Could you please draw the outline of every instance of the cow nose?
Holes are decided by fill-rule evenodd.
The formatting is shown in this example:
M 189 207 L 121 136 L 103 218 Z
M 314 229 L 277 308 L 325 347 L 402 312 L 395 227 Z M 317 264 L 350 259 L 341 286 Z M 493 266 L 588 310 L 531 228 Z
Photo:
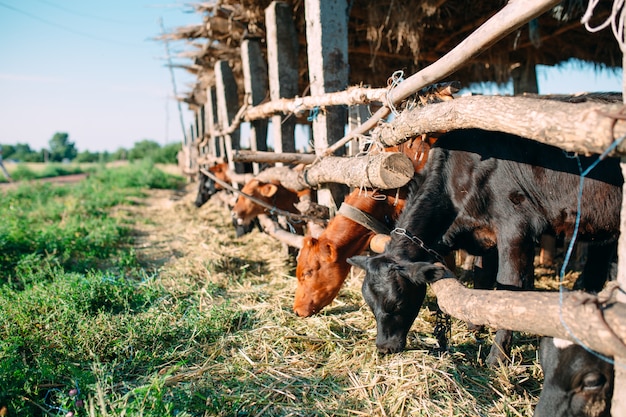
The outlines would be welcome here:
M 317 312 L 312 306 L 312 305 L 295 304 L 294 307 L 294 312 L 300 317 L 309 317 L 313 315 Z
M 382 355 L 392 354 L 400 352 L 404 350 L 405 343 L 400 343 L 393 341 L 387 341 L 376 344 L 378 352 Z
M 237 214 L 238 213 L 234 212 L 235 211 L 231 212 L 231 216 L 233 221 L 238 225 L 242 225 L 243 221 Z

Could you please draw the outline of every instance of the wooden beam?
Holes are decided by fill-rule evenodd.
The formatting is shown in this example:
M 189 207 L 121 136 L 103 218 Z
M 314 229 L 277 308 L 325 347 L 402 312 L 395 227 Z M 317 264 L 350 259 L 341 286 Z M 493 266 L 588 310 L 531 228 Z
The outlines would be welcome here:
M 238 100 L 237 85 L 232 70 L 227 61 L 221 60 L 216 63 L 214 68 L 216 83 L 217 109 L 218 122 L 221 130 L 223 131 L 227 129 L 239 109 Z M 232 153 L 234 149 L 240 149 L 240 133 L 238 128 L 231 133 L 224 135 L 224 139 L 227 157 L 230 169 L 237 172 L 234 162 L 232 159 Z
M 298 92 L 298 43 L 296 30 L 291 7 L 288 3 L 273 1 L 265 10 L 269 82 L 270 96 L 272 101 L 282 98 L 294 98 Z M 286 152 L 295 152 L 295 117 L 273 115 L 271 119 L 275 151 L 279 153 Z
M 312 96 L 345 90 L 348 85 L 348 19 L 346 3 L 342 2 L 321 0 L 304 0 L 305 10 L 307 49 L 310 88 Z M 345 108 L 336 106 L 326 108 L 314 109 L 311 113 L 314 150 L 317 155 L 323 155 L 331 144 L 337 142 L 344 134 L 347 121 L 347 112 Z M 318 202 L 329 207 L 334 214 L 348 191 L 337 184 L 328 184 L 317 192 Z M 336 154 L 343 155 L 345 150 L 341 149 Z
M 269 163 L 276 164 L 274 163 L 293 164 L 312 164 L 317 158 L 317 156 L 312 154 L 292 153 L 285 153 L 267 152 L 255 151 L 239 150 L 234 152 L 233 159 L 236 162 L 252 162 Z
M 618 138 L 626 135 L 626 120 L 622 120 L 623 116 L 623 104 L 606 104 L 594 102 L 568 103 L 563 101 L 521 97 L 472 96 L 429 105 L 404 112 L 391 122 L 379 126 L 372 133 L 372 138 L 387 146 L 393 146 L 403 142 L 418 134 L 459 129 L 474 128 L 511 133 L 561 148 L 565 150 L 582 154 L 601 154 Z M 611 155 L 626 155 L 626 140 L 614 150 Z
M 217 129 L 218 122 L 217 115 L 217 102 L 215 86 L 208 86 L 206 92 L 207 100 L 205 104 L 205 112 L 206 140 L 208 140 L 208 153 L 216 157 L 225 157 L 224 153 L 220 152 L 219 139 L 214 133 Z
M 268 93 L 268 78 L 266 62 L 261 51 L 260 41 L 247 39 L 242 42 L 241 48 L 242 68 L 244 83 L 244 89 L 250 105 L 255 106 L 262 102 L 266 97 Z M 266 119 L 260 119 L 250 122 L 250 135 L 249 139 L 251 151 L 267 151 L 267 127 L 268 123 Z M 253 173 L 259 174 L 259 164 L 255 162 L 253 165 Z
M 602 296 L 597 296 L 579 291 L 565 292 L 561 295 L 557 292 L 486 290 L 469 289 L 459 282 L 450 271 L 446 269 L 446 276 L 453 279 L 442 279 L 430 285 L 442 310 L 458 319 L 478 325 L 487 325 L 493 328 L 507 329 L 541 335 L 546 335 L 583 343 L 593 350 L 607 356 L 626 356 L 626 304 L 617 302 L 613 299 L 605 302 Z

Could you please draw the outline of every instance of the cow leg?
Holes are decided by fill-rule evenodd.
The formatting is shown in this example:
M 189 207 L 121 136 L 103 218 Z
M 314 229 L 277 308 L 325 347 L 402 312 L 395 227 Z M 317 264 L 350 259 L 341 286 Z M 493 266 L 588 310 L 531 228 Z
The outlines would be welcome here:
M 476 289 L 493 289 L 496 283 L 496 279 L 498 268 L 498 256 L 497 251 L 494 249 L 482 256 L 473 257 L 474 259 L 472 272 L 473 288 Z M 482 331 L 485 326 L 476 325 L 470 322 L 467 322 L 468 330 L 473 331 Z
M 587 258 L 582 273 L 576 281 L 573 287 L 574 290 L 581 290 L 594 293 L 601 291 L 606 281 L 611 279 L 611 274 L 614 261 L 616 257 L 617 243 L 612 243 L 607 245 L 589 244 Z
M 533 289 L 534 285 L 534 245 L 532 241 L 528 239 L 519 241 L 519 244 L 507 244 L 507 239 L 499 239 L 498 254 L 498 268 L 496 288 L 508 290 Z M 513 335 L 511 330 L 497 329 L 492 347 L 486 360 L 487 366 L 494 367 L 509 361 Z

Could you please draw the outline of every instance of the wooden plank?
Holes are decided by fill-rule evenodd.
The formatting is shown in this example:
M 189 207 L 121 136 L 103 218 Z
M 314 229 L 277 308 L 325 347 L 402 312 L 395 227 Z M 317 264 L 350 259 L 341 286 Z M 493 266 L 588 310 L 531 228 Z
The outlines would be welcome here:
M 217 117 L 217 103 L 215 86 L 208 86 L 206 92 L 207 100 L 205 104 L 205 124 L 207 133 L 208 147 L 208 153 L 216 157 L 224 156 L 224 154 L 220 152 L 220 148 L 218 142 L 218 138 L 214 133 L 217 129 L 218 122 Z
M 367 105 L 355 105 L 349 107 L 348 128 L 350 131 L 358 128 L 361 124 L 365 122 L 369 116 L 369 111 Z M 360 139 L 352 141 L 347 144 L 348 150 L 348 154 L 352 156 L 357 155 L 363 149 L 364 143 L 364 139 L 360 137 Z
M 320 0 L 305 0 L 305 10 L 308 64 L 310 88 L 312 96 L 345 90 L 348 84 L 348 20 L 346 3 Z M 311 113 L 314 150 L 317 155 L 322 155 L 330 145 L 336 142 L 344 135 L 347 118 L 347 110 L 341 106 L 323 108 Z M 318 203 L 328 206 L 333 216 L 348 190 L 344 187 L 334 184 L 329 184 L 323 189 L 317 191 Z M 338 149 L 336 154 L 343 155 L 343 149 Z
M 237 85 L 232 70 L 227 61 L 221 60 L 215 63 L 216 95 L 218 123 L 221 131 L 229 127 L 231 121 L 237 113 L 239 108 L 238 101 Z M 224 135 L 225 150 L 230 169 L 237 173 L 235 164 L 232 158 L 233 149 L 240 149 L 240 131 L 237 129 L 230 134 Z
M 241 48 L 242 68 L 244 83 L 244 89 L 250 105 L 255 106 L 261 103 L 265 98 L 268 92 L 268 75 L 266 62 L 261 51 L 260 41 L 257 39 L 247 39 L 242 42 Z M 267 119 L 254 120 L 250 124 L 250 147 L 252 151 L 267 151 Z M 253 171 L 256 175 L 260 172 L 259 164 L 255 162 L 253 165 Z
M 617 301 L 626 304 L 626 295 L 623 290 L 626 289 L 626 182 L 622 190 L 622 202 L 620 222 L 620 237 L 618 241 L 618 260 L 617 283 L 622 290 L 617 293 Z M 613 357 L 616 363 L 614 377 L 614 389 L 611 407 L 611 414 L 614 416 L 626 416 L 626 354 Z M 622 174 L 626 179 L 626 156 L 622 156 L 621 163 Z M 623 99 L 626 100 L 626 76 L 623 75 L 622 86 L 622 91 Z M 626 70 L 626 51 L 622 50 L 622 67 Z
M 332 2 L 320 0 L 305 0 L 305 8 L 308 64 L 311 95 L 315 96 L 345 90 L 348 84 L 348 46 L 346 4 L 342 2 Z M 347 119 L 346 109 L 342 107 L 322 108 L 313 119 L 312 124 L 315 152 L 319 154 L 323 153 L 329 145 L 335 142 L 343 136 Z
M 294 98 L 298 92 L 298 37 L 290 4 L 274 1 L 265 9 L 267 52 L 270 96 L 271 100 L 277 100 L 281 98 Z M 287 152 L 295 152 L 295 125 L 296 121 L 294 117 L 275 115 L 271 117 L 274 150 L 278 153 Z

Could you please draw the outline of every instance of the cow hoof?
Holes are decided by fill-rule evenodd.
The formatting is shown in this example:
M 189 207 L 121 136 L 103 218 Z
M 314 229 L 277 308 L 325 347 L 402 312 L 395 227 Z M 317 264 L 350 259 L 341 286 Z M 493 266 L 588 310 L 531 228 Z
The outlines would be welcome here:
M 492 350 L 486 359 L 486 363 L 489 368 L 498 368 L 504 366 L 509 363 L 509 358 L 505 355 L 500 352 L 497 348 L 495 352 Z

